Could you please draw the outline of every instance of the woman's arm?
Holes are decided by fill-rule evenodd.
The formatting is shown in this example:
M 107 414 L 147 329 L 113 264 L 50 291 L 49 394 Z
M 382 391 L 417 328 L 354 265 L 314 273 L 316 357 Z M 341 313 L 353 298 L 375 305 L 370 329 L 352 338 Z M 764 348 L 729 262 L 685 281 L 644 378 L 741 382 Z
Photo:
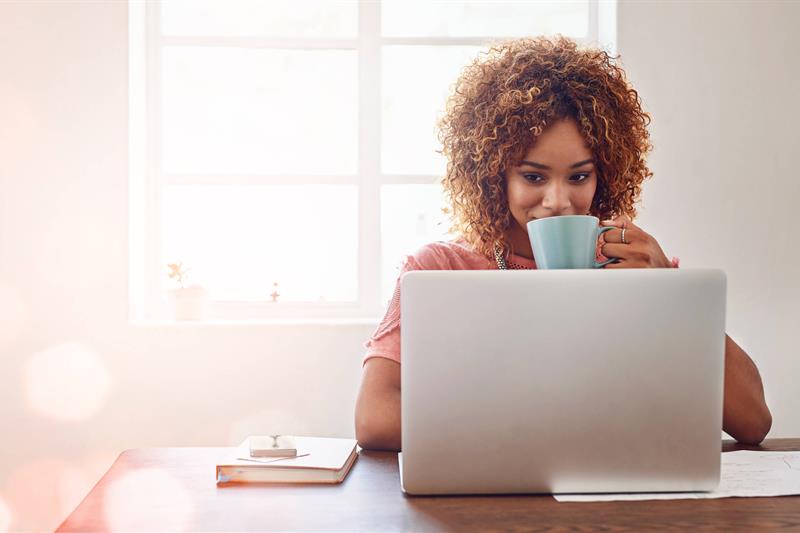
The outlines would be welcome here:
M 400 388 L 400 363 L 381 357 L 372 357 L 366 361 L 363 369 L 361 385 L 356 403 L 355 414 L 355 432 L 360 447 L 367 449 L 399 451 L 401 447 Z
M 368 360 L 364 366 L 361 385 L 356 405 L 355 416 L 356 437 L 361 447 L 367 449 L 399 451 L 401 447 L 400 400 L 400 364 L 387 359 L 376 357 Z M 772 417 L 765 401 L 763 387 L 758 369 L 749 357 L 730 337 L 726 335 L 725 354 L 723 430 L 741 443 L 759 444 L 771 429 Z
M 750 444 L 758 444 L 763 440 L 771 428 L 772 418 L 765 401 L 762 382 L 757 368 L 747 354 L 726 334 L 725 352 L 723 430 L 740 442 Z M 601 225 L 626 228 L 627 234 L 624 244 L 622 240 L 621 229 L 604 234 L 603 256 L 621 258 L 617 264 L 610 264 L 604 267 L 608 269 L 627 268 L 654 268 L 671 266 L 656 239 L 631 222 L 630 218 L 623 216 L 609 221 L 603 221 Z
M 725 360 L 723 426 L 724 431 L 740 442 L 750 444 L 759 444 L 765 437 L 772 426 L 772 417 L 764 397 L 764 391 L 760 375 L 756 366 L 749 357 L 730 337 L 726 335 L 725 348 Z

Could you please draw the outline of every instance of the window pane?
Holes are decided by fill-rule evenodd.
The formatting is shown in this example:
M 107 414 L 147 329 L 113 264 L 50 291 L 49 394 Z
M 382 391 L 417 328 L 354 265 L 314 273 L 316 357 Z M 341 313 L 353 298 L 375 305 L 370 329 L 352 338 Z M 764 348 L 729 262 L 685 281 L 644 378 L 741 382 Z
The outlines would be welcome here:
M 163 52 L 162 138 L 163 144 L 162 169 L 170 173 L 317 174 L 355 174 L 357 155 L 357 52 L 337 50 L 287 50 L 197 47 L 164 47 Z
M 386 46 L 383 51 L 382 102 L 382 169 L 385 174 L 410 174 L 441 175 L 445 169 L 445 158 L 436 152 L 441 146 L 437 139 L 436 123 L 443 113 L 450 90 L 464 66 L 476 58 L 482 47 L 448 46 Z
M 168 186 L 163 191 L 162 216 L 162 256 L 164 264 L 182 262 L 191 268 L 189 281 L 207 285 L 214 300 L 269 301 L 276 281 L 280 302 L 351 302 L 357 300 L 357 187 L 349 185 L 300 185 L 296 186 Z M 165 274 L 161 280 L 163 287 L 169 287 L 169 281 Z
M 588 0 L 556 1 L 527 0 L 507 1 L 474 1 L 384 0 L 382 4 L 382 31 L 385 36 L 406 36 L 421 37 L 425 36 L 448 37 L 517 37 L 561 33 L 566 36 L 577 37 L 586 37 L 588 29 Z
M 356 37 L 358 8 L 356 0 L 266 0 L 162 0 L 161 5 L 162 34 L 166 35 L 185 36 L 256 36 L 279 37 Z
M 442 211 L 446 205 L 441 185 L 386 185 L 381 187 L 381 202 L 382 262 L 381 287 L 383 300 L 387 302 L 392 296 L 404 257 L 411 254 L 424 244 L 440 240 L 451 240 L 454 236 L 447 234 L 450 224 L 449 217 Z

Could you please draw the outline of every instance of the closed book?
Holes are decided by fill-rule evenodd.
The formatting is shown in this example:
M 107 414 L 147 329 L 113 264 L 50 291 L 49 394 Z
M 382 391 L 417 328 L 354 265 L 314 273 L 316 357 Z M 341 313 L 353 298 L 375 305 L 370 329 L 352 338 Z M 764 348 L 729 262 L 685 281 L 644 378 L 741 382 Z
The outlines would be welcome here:
M 250 456 L 248 439 L 219 461 L 216 467 L 217 484 L 250 482 L 263 483 L 340 483 L 345 478 L 357 456 L 357 441 L 352 439 L 293 436 L 297 451 L 297 455 L 293 457 L 271 458 L 255 458 Z

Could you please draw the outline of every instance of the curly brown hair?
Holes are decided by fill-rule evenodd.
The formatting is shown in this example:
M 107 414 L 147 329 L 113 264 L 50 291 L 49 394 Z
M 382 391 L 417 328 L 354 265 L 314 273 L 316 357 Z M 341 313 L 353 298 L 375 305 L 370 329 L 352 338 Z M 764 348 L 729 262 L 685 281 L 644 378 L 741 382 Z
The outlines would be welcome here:
M 518 164 L 548 124 L 566 118 L 574 119 L 593 153 L 598 174 L 598 182 L 590 213 L 603 219 L 624 214 L 634 219 L 642 182 L 653 175 L 646 164 L 646 154 L 652 149 L 647 129 L 651 116 L 642 110 L 639 94 L 628 83 L 623 69 L 613 61 L 621 56 L 612 57 L 601 49 L 582 48 L 570 39 L 558 35 L 554 37 L 522 38 L 495 44 L 464 69 L 447 103 L 445 115 L 439 120 L 439 140 L 443 146 L 441 152 L 447 159 L 447 169 L 442 181 L 451 206 L 452 231 L 461 234 L 478 252 L 491 257 L 496 243 L 505 252 L 509 251 L 506 233 L 513 223 L 506 196 L 505 170 Z

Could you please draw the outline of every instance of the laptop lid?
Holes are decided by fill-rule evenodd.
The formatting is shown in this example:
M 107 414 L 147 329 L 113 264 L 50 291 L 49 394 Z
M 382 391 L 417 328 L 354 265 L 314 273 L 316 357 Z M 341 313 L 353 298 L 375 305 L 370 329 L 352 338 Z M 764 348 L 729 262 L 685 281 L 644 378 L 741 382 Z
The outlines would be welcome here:
M 623 270 L 459 271 L 412 271 L 401 280 L 402 488 L 410 494 L 684 491 L 712 490 L 719 482 L 723 388 L 726 276 L 719 270 L 667 269 Z

